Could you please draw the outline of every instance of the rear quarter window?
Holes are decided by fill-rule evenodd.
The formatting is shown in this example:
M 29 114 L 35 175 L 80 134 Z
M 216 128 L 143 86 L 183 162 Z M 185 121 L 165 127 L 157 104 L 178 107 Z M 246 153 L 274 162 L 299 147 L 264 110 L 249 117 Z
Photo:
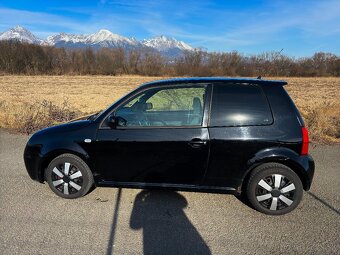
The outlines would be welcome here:
M 211 108 L 210 125 L 214 127 L 235 126 L 269 125 L 273 123 L 273 119 L 267 99 L 261 88 L 257 85 L 241 84 L 215 84 L 213 88 L 213 95 Z

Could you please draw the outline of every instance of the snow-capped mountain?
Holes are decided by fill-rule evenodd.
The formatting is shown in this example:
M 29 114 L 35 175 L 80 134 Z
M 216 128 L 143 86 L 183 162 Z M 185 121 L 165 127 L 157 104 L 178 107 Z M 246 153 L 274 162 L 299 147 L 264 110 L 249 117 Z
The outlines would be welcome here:
M 170 38 L 163 35 L 148 39 L 143 40 L 143 44 L 146 46 L 151 47 L 158 50 L 159 51 L 167 51 L 170 49 L 176 48 L 182 50 L 187 50 L 191 51 L 195 49 L 190 46 L 182 41 L 179 41 L 174 38 Z
M 181 55 L 185 51 L 192 51 L 195 49 L 182 41 L 179 41 L 174 38 L 170 38 L 163 35 L 162 36 L 158 36 L 150 39 L 146 39 L 141 42 L 146 46 L 154 49 L 164 55 L 168 57 L 175 57 Z
M 86 40 L 86 36 L 82 35 L 68 34 L 64 33 L 61 33 L 47 37 L 46 42 L 45 40 L 45 45 L 48 45 L 53 46 L 59 42 L 72 43 L 77 43 L 82 42 Z
M 196 49 L 187 44 L 174 38 L 170 38 L 165 36 L 160 36 L 153 38 L 139 41 L 134 38 L 130 38 L 115 34 L 108 30 L 102 29 L 95 33 L 91 34 L 73 34 L 61 33 L 50 36 L 44 41 L 38 38 L 25 28 L 18 26 L 0 34 L 0 40 L 18 40 L 22 42 L 52 46 L 62 48 L 88 48 L 88 47 L 96 49 L 103 48 L 121 48 L 128 50 L 145 48 L 159 52 L 164 56 L 171 57 L 177 57 L 183 54 L 184 51 L 192 51 Z
M 126 49 L 130 49 L 140 47 L 142 46 L 140 42 L 133 38 L 129 38 L 114 34 L 108 30 L 102 29 L 97 32 L 93 34 L 83 35 L 79 35 L 62 33 L 55 35 L 47 37 L 46 43 L 51 46 L 70 48 L 84 48 L 88 47 L 95 48 L 101 48 L 105 47 L 110 48 L 116 48 L 120 47 Z
M 28 30 L 20 26 L 16 26 L 16 27 L 10 29 L 0 34 L 0 40 L 17 40 L 21 42 L 23 42 L 35 44 L 40 44 L 44 41 L 38 38 Z
M 87 41 L 89 43 L 95 44 L 99 44 L 103 47 L 114 46 L 124 45 L 127 44 L 131 45 L 140 46 L 140 42 L 133 38 L 129 38 L 121 36 L 117 34 L 115 34 L 110 31 L 105 29 L 102 29 L 95 33 L 88 36 Z

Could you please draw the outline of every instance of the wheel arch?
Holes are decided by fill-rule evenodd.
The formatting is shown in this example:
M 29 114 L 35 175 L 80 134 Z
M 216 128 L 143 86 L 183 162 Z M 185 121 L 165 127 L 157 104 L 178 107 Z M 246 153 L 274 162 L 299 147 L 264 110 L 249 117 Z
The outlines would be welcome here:
M 276 150 L 266 150 L 258 154 L 253 159 L 249 160 L 246 168 L 247 169 L 244 173 L 240 187 L 242 193 L 244 191 L 248 182 L 250 176 L 253 170 L 259 166 L 266 163 L 278 163 L 286 166 L 293 170 L 297 174 L 301 181 L 303 186 L 304 190 L 308 190 L 310 186 L 310 182 L 309 182 L 304 169 L 299 162 L 299 155 L 295 152 L 289 149 L 285 148 L 279 148 Z
M 88 165 L 92 172 L 93 167 L 89 160 L 89 156 L 85 153 L 82 153 L 78 151 L 66 149 L 57 149 L 50 152 L 43 157 L 39 168 L 39 174 L 40 182 L 44 182 L 45 180 L 45 176 L 44 176 L 46 169 L 51 161 L 55 158 L 63 154 L 72 154 L 79 157 L 80 158 Z

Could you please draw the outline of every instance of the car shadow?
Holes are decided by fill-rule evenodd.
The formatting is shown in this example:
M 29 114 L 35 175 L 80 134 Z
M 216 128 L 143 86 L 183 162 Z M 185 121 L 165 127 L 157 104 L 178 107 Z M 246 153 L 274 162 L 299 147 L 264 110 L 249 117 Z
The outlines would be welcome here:
M 323 199 L 316 195 L 310 191 L 307 191 L 306 194 L 307 194 L 314 199 L 322 204 L 329 209 L 334 212 L 338 215 L 340 216 L 340 211 L 335 208 L 328 203 Z M 242 193 L 241 195 L 235 196 L 239 201 L 246 205 L 254 210 L 255 210 L 249 201 L 246 195 L 247 194 Z
M 183 209 L 187 207 L 188 204 L 186 199 L 180 194 L 174 191 L 144 190 L 136 195 L 130 220 L 130 227 L 135 230 L 143 229 L 143 246 L 144 254 L 211 254 L 211 251 L 197 230 L 192 224 L 186 215 Z
M 235 198 L 239 200 L 242 203 L 255 211 L 256 211 L 253 206 L 252 206 L 245 193 L 243 192 L 239 195 L 235 195 Z
M 339 217 L 340 215 L 340 211 L 335 208 L 328 203 L 324 200 L 316 195 L 310 191 L 307 191 L 309 192 L 305 192 L 317 201 L 324 205 L 324 206 L 328 208 L 332 211 L 335 212 Z

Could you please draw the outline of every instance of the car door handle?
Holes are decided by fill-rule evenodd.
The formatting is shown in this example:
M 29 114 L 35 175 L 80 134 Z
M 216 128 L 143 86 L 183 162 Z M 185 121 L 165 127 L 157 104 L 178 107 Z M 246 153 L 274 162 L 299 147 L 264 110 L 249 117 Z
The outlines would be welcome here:
M 199 148 L 207 144 L 207 141 L 204 141 L 198 138 L 195 138 L 191 140 L 188 144 L 193 148 Z

